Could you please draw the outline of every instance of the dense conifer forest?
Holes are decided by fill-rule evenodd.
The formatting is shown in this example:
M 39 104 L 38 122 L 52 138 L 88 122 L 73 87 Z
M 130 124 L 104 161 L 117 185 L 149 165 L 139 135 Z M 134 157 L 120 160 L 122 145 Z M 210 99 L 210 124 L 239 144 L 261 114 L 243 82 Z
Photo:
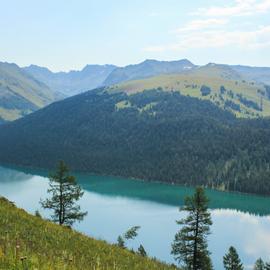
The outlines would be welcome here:
M 24 118 L 0 127 L 0 162 L 27 166 L 51 168 L 61 159 L 65 160 L 72 170 L 88 171 L 99 174 L 104 174 L 175 183 L 183 185 L 202 185 L 219 189 L 262 194 L 269 194 L 270 190 L 270 119 L 238 119 L 231 113 L 219 108 L 209 101 L 205 101 L 182 95 L 178 92 L 155 89 L 129 95 L 123 92 L 114 94 L 108 93 L 103 87 L 53 104 Z

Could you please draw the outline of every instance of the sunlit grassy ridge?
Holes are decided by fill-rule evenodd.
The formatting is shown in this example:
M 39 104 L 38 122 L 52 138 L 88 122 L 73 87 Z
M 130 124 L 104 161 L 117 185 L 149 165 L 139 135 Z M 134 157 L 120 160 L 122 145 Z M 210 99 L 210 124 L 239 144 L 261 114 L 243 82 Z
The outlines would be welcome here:
M 266 93 L 264 85 L 256 82 L 247 80 L 229 67 L 221 65 L 209 64 L 209 65 L 178 74 L 172 74 L 162 75 L 140 80 L 134 80 L 115 85 L 108 88 L 111 92 L 123 91 L 127 93 L 132 94 L 146 90 L 160 87 L 166 91 L 180 91 L 182 95 L 187 95 L 201 99 L 210 100 L 221 108 L 225 108 L 225 102 L 230 101 L 240 106 L 240 111 L 234 110 L 231 108 L 226 108 L 239 117 L 247 117 L 270 116 L 270 100 Z M 262 102 L 263 107 L 262 111 L 247 106 L 240 101 L 237 95 L 241 95 L 248 100 L 255 102 L 260 107 Z M 211 88 L 211 94 L 204 96 L 202 96 L 200 89 L 203 84 Z M 220 86 L 224 86 L 227 91 L 221 95 L 220 90 Z
M 71 270 L 76 269 L 94 269 L 99 270 L 120 269 L 143 269 L 147 270 L 152 269 L 177 269 L 171 266 L 168 266 L 157 261 L 147 258 L 141 256 L 120 248 L 114 245 L 110 245 L 103 241 L 93 239 L 67 228 L 62 227 L 47 221 L 42 220 L 41 218 L 30 215 L 23 210 L 17 208 L 11 203 L 4 198 L 0 198 L 0 270 L 17 269 L 59 270 L 67 269 Z
M 45 85 L 29 75 L 16 65 L 14 64 L 4 63 L 0 62 L 0 118 L 7 121 L 11 121 L 16 119 L 29 113 L 45 106 L 53 102 L 59 97 L 58 94 Z

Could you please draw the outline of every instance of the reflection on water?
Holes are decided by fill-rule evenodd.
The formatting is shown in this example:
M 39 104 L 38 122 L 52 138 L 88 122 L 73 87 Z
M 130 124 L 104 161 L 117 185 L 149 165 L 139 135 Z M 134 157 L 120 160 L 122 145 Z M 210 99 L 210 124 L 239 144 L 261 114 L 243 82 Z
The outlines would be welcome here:
M 136 249 L 140 242 L 144 245 L 149 254 L 167 262 L 173 262 L 170 252 L 170 246 L 177 228 L 175 220 L 184 216 L 178 210 L 178 206 L 183 203 L 183 198 L 187 195 L 192 193 L 193 189 L 183 187 L 141 182 L 132 180 L 109 177 L 93 176 L 82 174 L 77 174 L 78 181 L 85 190 L 85 194 L 80 203 L 83 209 L 88 211 L 88 215 L 83 222 L 76 225 L 77 229 L 94 237 L 104 239 L 110 242 L 116 242 L 117 236 L 136 224 L 141 226 L 138 238 L 131 245 Z M 270 217 L 266 215 L 269 213 L 270 200 L 264 197 L 217 192 L 208 190 L 207 193 L 211 200 L 211 212 L 213 221 L 212 232 L 209 238 L 209 247 L 212 252 L 215 269 L 222 269 L 222 257 L 231 245 L 236 247 L 247 269 L 251 268 L 258 256 L 270 261 Z M 33 213 L 37 208 L 47 217 L 48 212 L 43 212 L 39 205 L 40 198 L 45 198 L 48 185 L 47 172 L 9 169 L 0 167 L 0 194 L 15 202 L 20 207 L 24 208 Z

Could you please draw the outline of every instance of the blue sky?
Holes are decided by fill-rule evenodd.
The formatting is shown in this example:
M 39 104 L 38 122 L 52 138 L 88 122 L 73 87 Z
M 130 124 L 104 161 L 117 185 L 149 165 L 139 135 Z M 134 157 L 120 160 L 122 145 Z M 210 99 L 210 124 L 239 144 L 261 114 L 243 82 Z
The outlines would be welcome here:
M 205 64 L 209 62 L 263 66 L 270 66 L 270 0 L 218 0 L 214 1 L 192 0 L 187 1 L 181 0 L 115 0 L 111 1 L 107 0 L 48 0 L 44 1 L 28 0 L 0 0 L 1 5 L 0 30 L 1 39 L 0 46 L 0 61 L 14 62 L 21 66 L 35 64 L 47 67 L 54 71 L 80 69 L 87 64 L 102 64 L 109 63 L 122 66 L 132 63 L 137 63 L 146 59 L 173 60 L 187 58 L 197 64 Z

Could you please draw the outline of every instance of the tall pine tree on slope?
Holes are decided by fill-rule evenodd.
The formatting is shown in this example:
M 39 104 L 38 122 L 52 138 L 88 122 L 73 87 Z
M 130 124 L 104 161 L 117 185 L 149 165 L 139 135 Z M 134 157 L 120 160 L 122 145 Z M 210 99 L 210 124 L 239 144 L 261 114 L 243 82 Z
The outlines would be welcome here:
M 254 270 L 265 270 L 266 268 L 264 262 L 260 257 L 255 263 L 254 268 Z
M 223 257 L 223 261 L 224 267 L 226 270 L 242 270 L 244 269 L 238 254 L 235 248 L 231 246 L 229 249 L 228 253 Z
M 67 225 L 71 226 L 75 221 L 81 221 L 88 212 L 80 212 L 80 206 L 76 204 L 76 200 L 77 201 L 82 197 L 84 193 L 78 185 L 76 181 L 74 176 L 69 175 L 69 170 L 63 161 L 59 161 L 57 171 L 48 178 L 50 179 L 48 193 L 52 194 L 51 198 L 47 198 L 46 200 L 41 200 L 41 204 L 43 208 L 53 210 L 52 220 L 60 225 Z
M 175 239 L 172 245 L 172 249 L 171 253 L 174 255 L 176 260 L 183 265 L 184 269 L 197 270 L 209 270 L 213 269 L 212 264 L 210 257 L 210 253 L 208 250 L 207 237 L 210 233 L 210 225 L 212 225 L 211 216 L 208 210 L 208 200 L 202 187 L 197 187 L 194 195 L 186 198 L 185 200 L 185 204 L 180 210 L 188 213 L 187 217 L 176 222 L 180 225 L 184 225 L 176 235 L 175 234 Z

